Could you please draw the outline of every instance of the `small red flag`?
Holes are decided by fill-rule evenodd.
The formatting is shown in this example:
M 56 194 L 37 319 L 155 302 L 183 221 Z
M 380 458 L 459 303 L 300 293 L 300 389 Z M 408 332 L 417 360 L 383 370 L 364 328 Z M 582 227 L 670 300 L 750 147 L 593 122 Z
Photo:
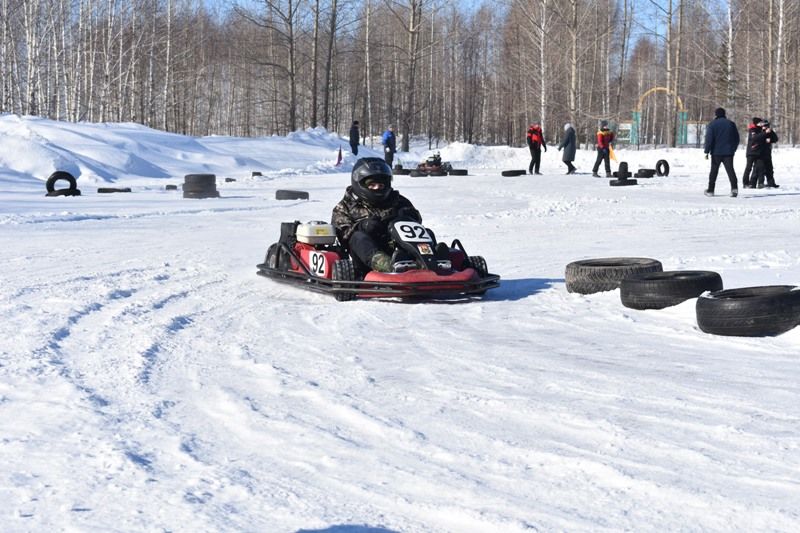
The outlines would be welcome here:
M 341 145 L 338 152 L 338 157 L 337 161 L 336 166 L 340 166 L 342 162 L 342 152 Z

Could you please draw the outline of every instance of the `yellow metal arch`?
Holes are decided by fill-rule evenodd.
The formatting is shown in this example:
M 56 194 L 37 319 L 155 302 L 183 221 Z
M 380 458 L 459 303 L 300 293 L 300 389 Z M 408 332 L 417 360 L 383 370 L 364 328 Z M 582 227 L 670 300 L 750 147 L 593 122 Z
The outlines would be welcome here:
M 675 99 L 678 105 L 678 111 L 682 112 L 686 111 L 683 105 L 681 98 L 667 87 L 653 87 L 642 94 L 638 102 L 638 104 L 635 110 L 637 112 L 641 112 L 644 100 L 648 96 L 653 93 L 658 92 L 663 92 L 672 95 Z

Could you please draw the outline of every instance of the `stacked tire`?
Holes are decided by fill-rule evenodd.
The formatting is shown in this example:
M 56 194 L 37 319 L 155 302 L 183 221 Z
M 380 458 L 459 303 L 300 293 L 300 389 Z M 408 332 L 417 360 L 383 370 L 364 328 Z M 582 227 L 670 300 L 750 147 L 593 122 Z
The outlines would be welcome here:
M 77 187 L 77 183 L 75 177 L 68 172 L 64 171 L 57 171 L 50 175 L 46 182 L 46 196 L 50 197 L 61 196 L 77 196 L 81 195 L 81 191 Z M 65 188 L 56 189 L 56 183 L 60 181 L 67 181 L 67 187 Z
M 636 179 L 630 179 L 631 175 L 629 171 L 627 162 L 620 162 L 618 171 L 613 174 L 618 179 L 610 180 L 609 185 L 614 187 L 619 186 L 626 186 L 637 185 L 638 183 Z
M 216 174 L 188 174 L 184 176 L 183 193 L 183 197 L 193 199 L 218 198 L 220 195 L 216 187 Z

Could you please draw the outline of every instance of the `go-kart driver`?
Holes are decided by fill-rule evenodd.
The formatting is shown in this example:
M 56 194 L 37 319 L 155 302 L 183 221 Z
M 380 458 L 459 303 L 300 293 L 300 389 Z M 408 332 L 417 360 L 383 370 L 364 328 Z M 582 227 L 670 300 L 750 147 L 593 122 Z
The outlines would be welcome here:
M 393 272 L 391 254 L 393 250 L 389 235 L 389 223 L 398 218 L 415 221 L 421 224 L 421 215 L 408 199 L 392 188 L 392 170 L 383 159 L 375 157 L 360 158 L 354 165 L 351 175 L 351 185 L 347 187 L 344 197 L 333 209 L 331 222 L 335 226 L 339 242 L 347 247 L 354 258 L 370 269 L 380 272 Z

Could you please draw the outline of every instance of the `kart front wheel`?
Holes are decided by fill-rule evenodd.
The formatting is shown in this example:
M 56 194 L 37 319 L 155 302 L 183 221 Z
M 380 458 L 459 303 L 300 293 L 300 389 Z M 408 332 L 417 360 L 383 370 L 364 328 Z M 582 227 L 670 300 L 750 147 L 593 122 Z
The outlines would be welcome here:
M 336 261 L 333 266 L 332 277 L 333 281 L 355 281 L 355 271 L 353 263 L 351 259 L 342 259 Z M 337 301 L 349 301 L 354 300 L 356 296 L 355 293 L 349 292 L 334 292 L 334 296 Z M 337 284 L 335 288 L 350 288 L 350 286 L 342 284 Z
M 264 263 L 265 263 L 269 269 L 278 270 L 278 244 L 273 244 L 269 246 L 267 251 Z

